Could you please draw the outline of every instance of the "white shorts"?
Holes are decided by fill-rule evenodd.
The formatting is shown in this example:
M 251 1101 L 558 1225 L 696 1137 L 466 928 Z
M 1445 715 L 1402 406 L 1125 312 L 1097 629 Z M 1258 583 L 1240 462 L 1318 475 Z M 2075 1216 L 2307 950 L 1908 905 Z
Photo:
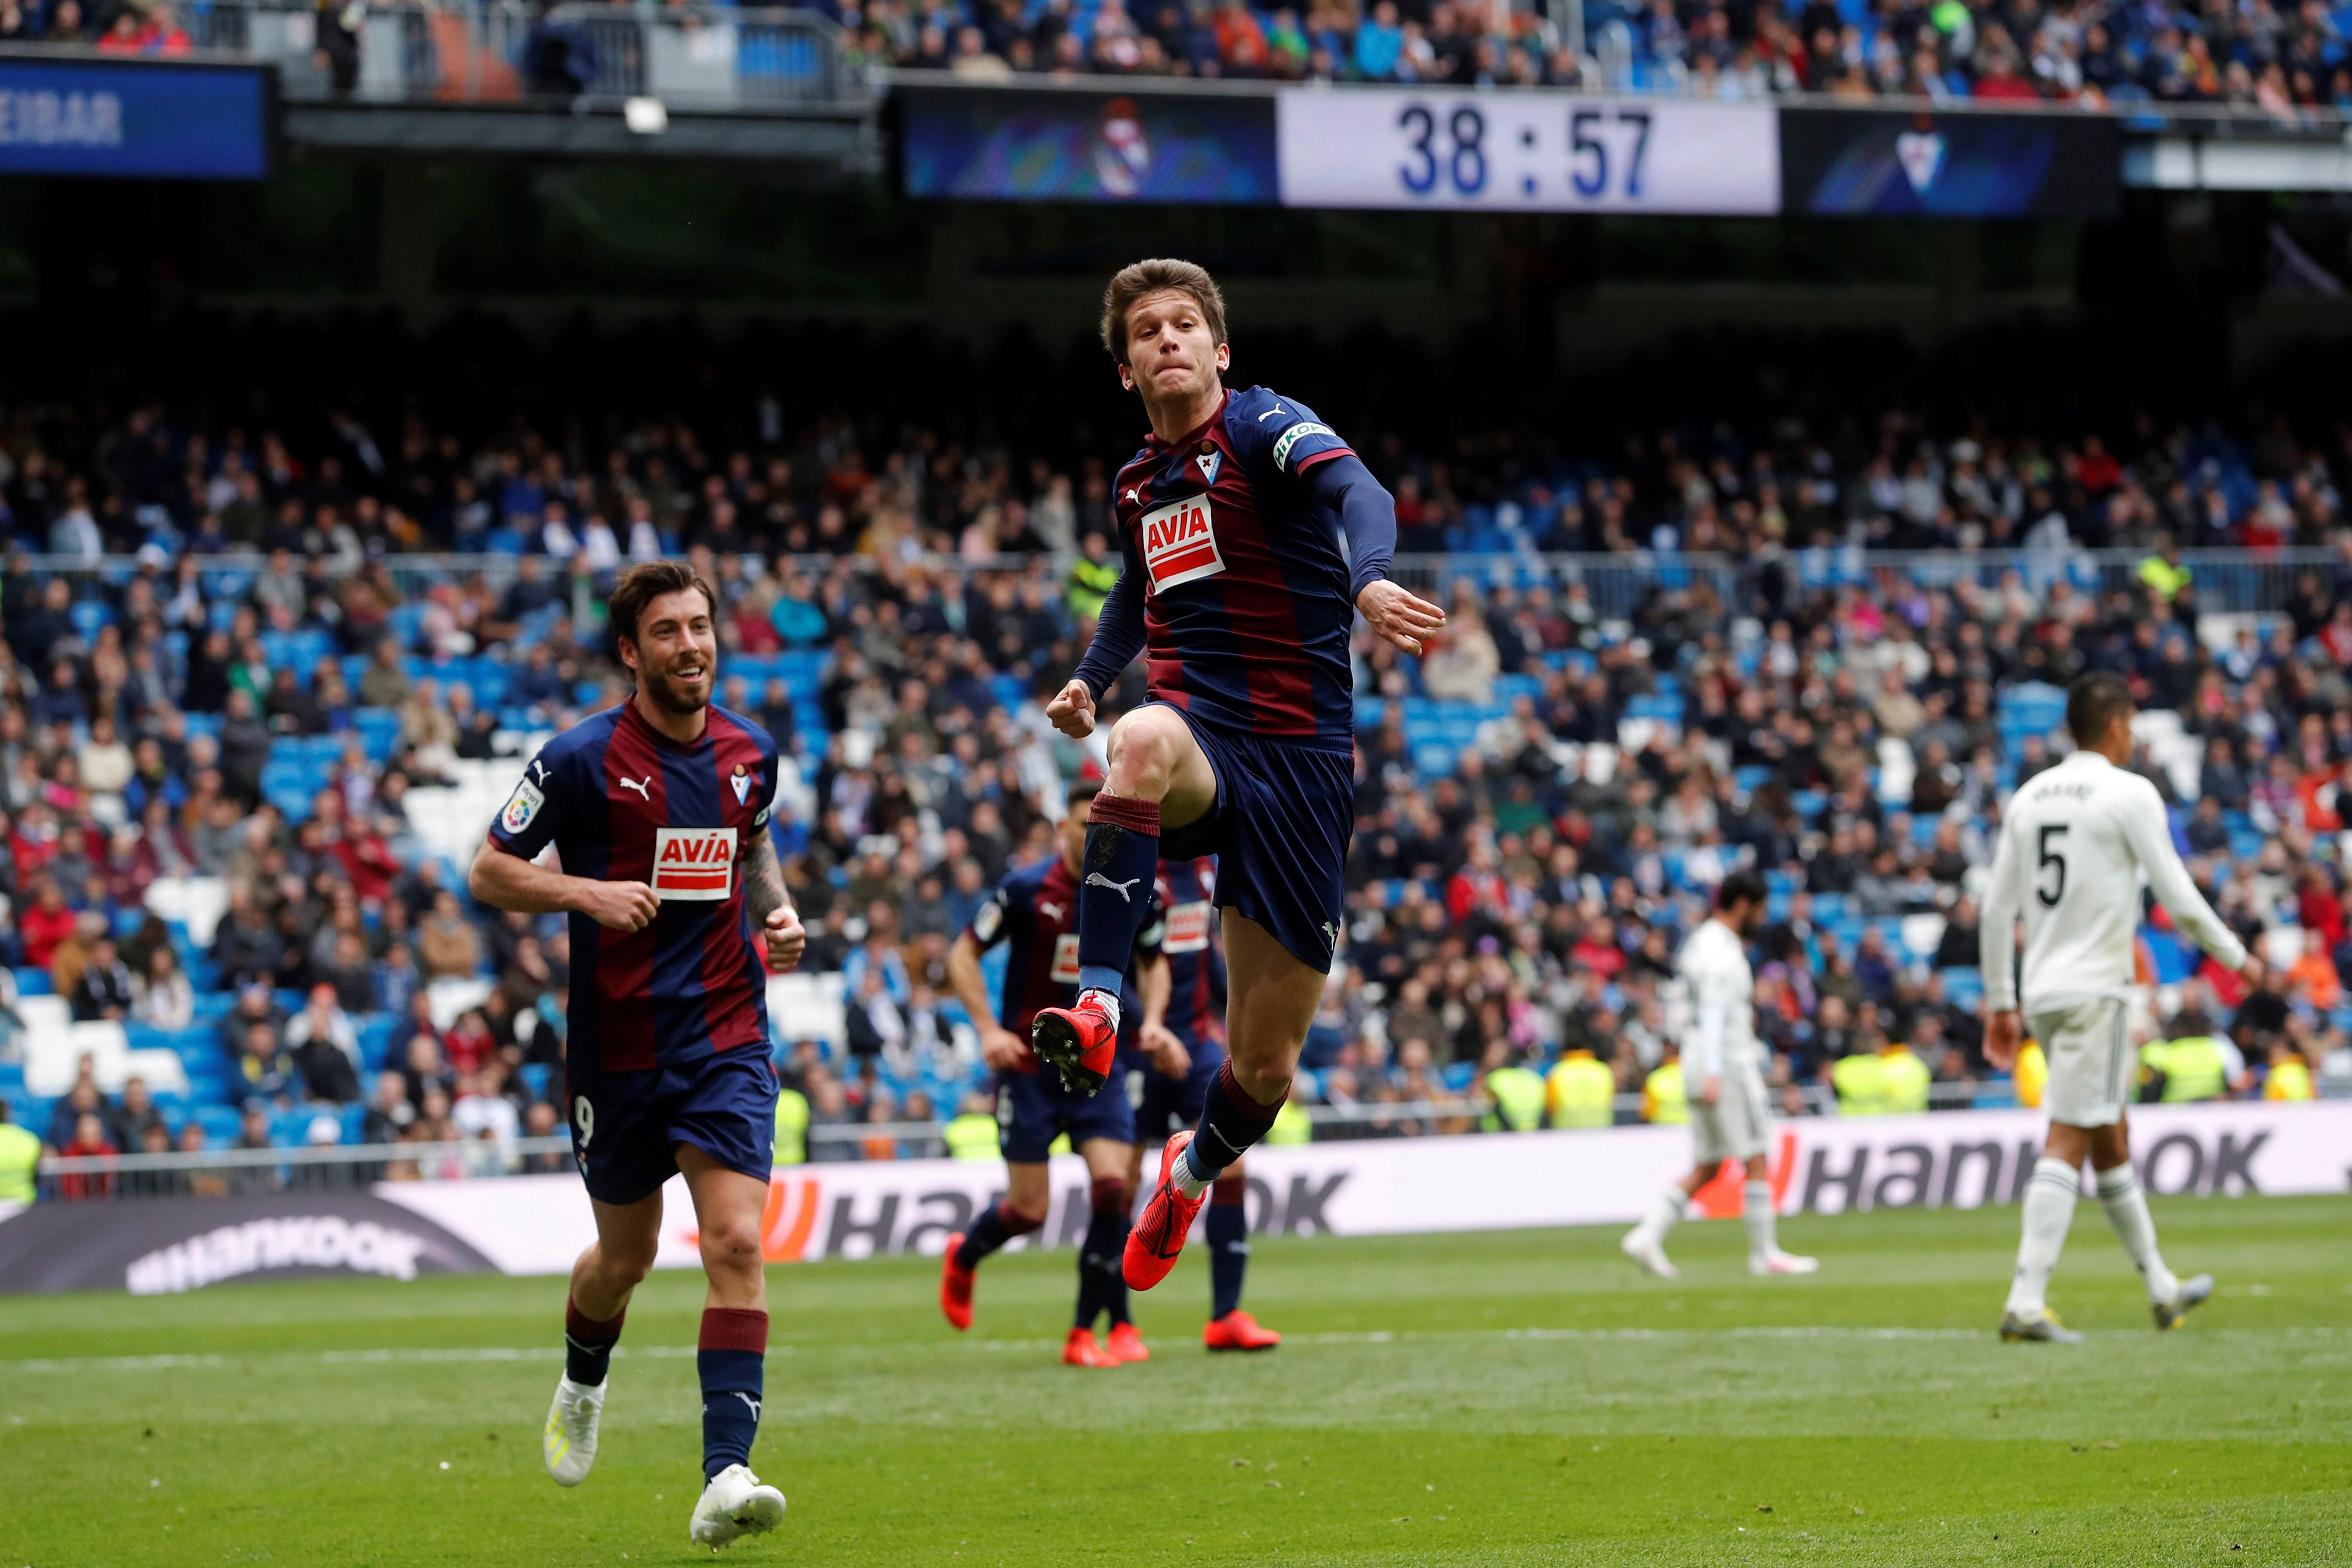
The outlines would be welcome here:
M 1688 1102 L 1696 1166 L 1710 1168 L 1727 1159 L 1743 1161 L 1767 1152 L 1769 1118 L 1765 1086 L 1759 1067 L 1752 1064 L 1727 1068 L 1721 1076 L 1718 1101 L 1710 1108 L 1693 1094 Z
M 2131 1047 L 2126 1004 L 2121 998 L 2104 998 L 2033 1015 L 2030 1020 L 2034 1037 L 2042 1044 L 2050 1075 L 2042 1103 L 2053 1123 L 2086 1128 L 2111 1126 L 2121 1120 L 2135 1076 L 2136 1055 Z

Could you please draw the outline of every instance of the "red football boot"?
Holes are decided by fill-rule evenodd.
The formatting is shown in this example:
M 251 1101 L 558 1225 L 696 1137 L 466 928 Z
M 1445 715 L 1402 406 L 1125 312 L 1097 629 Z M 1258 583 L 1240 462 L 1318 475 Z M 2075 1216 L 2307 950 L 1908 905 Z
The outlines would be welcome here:
M 1189 1130 L 1173 1135 L 1165 1146 L 1158 1183 L 1140 1219 L 1135 1224 L 1127 1240 L 1122 1263 L 1123 1275 L 1130 1289 L 1148 1290 L 1165 1279 L 1181 1253 L 1195 1218 L 1209 1193 L 1205 1187 L 1198 1197 L 1185 1198 L 1172 1184 L 1171 1171 L 1179 1153 L 1189 1145 L 1194 1134 Z
M 957 1267 L 956 1258 L 963 1236 L 959 1233 L 950 1236 L 942 1260 L 940 1302 L 943 1315 L 950 1325 L 960 1331 L 968 1330 L 972 1321 L 972 1298 L 975 1277 L 974 1271 Z
M 1262 1328 L 1247 1311 L 1236 1310 L 1206 1323 L 1203 1333 L 1203 1345 L 1212 1352 L 1231 1351 L 1255 1352 L 1273 1349 L 1281 1342 L 1282 1334 Z
M 1120 1363 L 1139 1363 L 1150 1360 L 1150 1352 L 1132 1322 L 1114 1324 L 1108 1333 L 1105 1348 L 1107 1352 Z
M 1066 1338 L 1061 1359 L 1065 1365 L 1090 1368 L 1114 1368 L 1121 1364 L 1120 1360 L 1099 1345 L 1091 1328 L 1072 1328 Z
M 1042 1008 L 1033 1017 L 1032 1046 L 1037 1057 L 1055 1068 L 1066 1093 L 1091 1096 L 1102 1089 L 1112 1069 L 1117 1047 L 1117 1026 L 1094 994 L 1087 994 L 1073 1008 Z

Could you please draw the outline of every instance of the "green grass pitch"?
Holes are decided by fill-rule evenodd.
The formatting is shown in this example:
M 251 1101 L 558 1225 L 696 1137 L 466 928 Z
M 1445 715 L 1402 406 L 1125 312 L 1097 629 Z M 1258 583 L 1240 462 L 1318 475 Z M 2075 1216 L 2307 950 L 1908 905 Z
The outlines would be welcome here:
M 1750 1281 L 1737 1225 L 1685 1226 L 1673 1239 L 1685 1278 L 1671 1286 L 1636 1275 L 1601 1229 L 1259 1244 L 1249 1305 L 1294 1339 L 1270 1356 L 1207 1357 L 1197 1343 L 1207 1284 L 1199 1249 L 1137 1308 L 1155 1360 L 1106 1373 L 1063 1369 L 1055 1355 L 1073 1290 L 1071 1254 L 999 1258 L 982 1270 L 974 1332 L 958 1337 L 937 1319 L 934 1263 L 913 1260 L 782 1268 L 771 1274 L 773 1341 L 756 1468 L 793 1500 L 783 1530 L 732 1552 L 776 1564 L 1853 1563 L 2352 1563 L 2352 1198 L 2176 1201 L 2156 1205 L 2169 1262 L 2219 1275 L 2219 1295 L 2179 1332 L 2158 1336 L 2095 1204 L 2082 1205 L 2052 1300 L 2092 1341 L 2084 1347 L 2002 1346 L 1992 1333 L 2013 1251 L 2015 1211 L 1892 1214 L 1786 1222 L 1783 1241 L 1824 1258 L 1818 1278 Z M 484 1279 L 225 1287 L 177 1299 L 0 1297 L 0 1566 L 254 1563 L 372 1565 L 664 1563 L 707 1556 L 684 1537 L 700 1472 L 692 1347 L 699 1277 L 656 1278 L 633 1306 L 595 1474 L 572 1492 L 545 1479 L 537 1437 L 557 1369 L 561 1280 Z

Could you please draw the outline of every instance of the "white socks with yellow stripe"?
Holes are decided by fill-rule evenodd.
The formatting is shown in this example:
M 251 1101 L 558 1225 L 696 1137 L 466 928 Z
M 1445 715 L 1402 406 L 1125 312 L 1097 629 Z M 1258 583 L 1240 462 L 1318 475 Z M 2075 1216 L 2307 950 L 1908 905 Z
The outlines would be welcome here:
M 2046 1308 L 2046 1286 L 2064 1244 L 2080 1188 L 2080 1171 L 2063 1161 L 2044 1154 L 2036 1163 L 2021 1204 L 2021 1235 L 2015 1273 L 2005 1310 L 2024 1319 L 2038 1318 Z
M 2126 1163 L 2097 1174 L 2096 1186 L 2100 1201 L 2115 1231 L 2143 1277 L 2150 1301 L 2159 1304 L 2172 1302 L 2179 1294 L 2179 1282 L 2162 1259 L 2143 1190 L 2131 1165 Z

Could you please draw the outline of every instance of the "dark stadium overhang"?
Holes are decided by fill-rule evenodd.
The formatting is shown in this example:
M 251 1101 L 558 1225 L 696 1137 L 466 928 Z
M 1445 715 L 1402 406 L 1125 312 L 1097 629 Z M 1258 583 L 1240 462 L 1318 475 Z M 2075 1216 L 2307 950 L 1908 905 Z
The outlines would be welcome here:
M 860 178 L 877 174 L 884 165 L 877 118 L 869 105 L 803 106 L 777 113 L 700 113 L 671 107 L 664 129 L 649 133 L 631 129 L 620 102 L 580 108 L 331 101 L 287 104 L 282 129 L 289 147 L 343 153 L 394 153 L 440 156 L 682 159 L 742 161 L 794 166 L 814 178 Z

